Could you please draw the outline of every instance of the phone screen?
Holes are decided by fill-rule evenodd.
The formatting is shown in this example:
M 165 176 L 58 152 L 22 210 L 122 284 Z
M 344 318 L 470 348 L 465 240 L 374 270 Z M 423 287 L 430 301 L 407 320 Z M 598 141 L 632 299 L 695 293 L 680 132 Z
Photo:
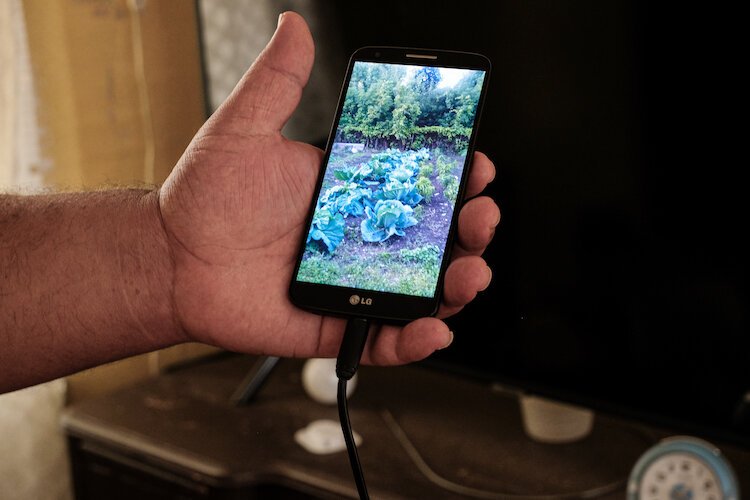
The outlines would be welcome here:
M 296 278 L 301 282 L 423 297 L 435 295 L 468 151 L 486 71 L 477 69 L 356 61 L 353 66 L 324 170 L 323 178 Z

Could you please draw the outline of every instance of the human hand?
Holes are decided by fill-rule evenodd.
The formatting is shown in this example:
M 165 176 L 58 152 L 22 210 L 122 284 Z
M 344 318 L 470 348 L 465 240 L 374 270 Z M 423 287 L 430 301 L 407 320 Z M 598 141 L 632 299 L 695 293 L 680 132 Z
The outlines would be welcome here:
M 186 337 L 235 351 L 280 356 L 307 357 L 335 357 L 343 335 L 345 320 L 313 314 L 294 307 L 288 299 L 288 289 L 323 155 L 320 149 L 284 138 L 279 132 L 296 108 L 313 64 L 314 45 L 303 18 L 291 12 L 283 14 L 275 35 L 229 97 L 199 131 L 159 193 L 160 210 L 171 253 L 174 273 L 172 296 L 175 319 Z M 489 197 L 477 197 L 465 203 L 459 215 L 458 242 L 445 278 L 443 302 L 437 316 L 442 318 L 457 312 L 490 283 L 491 273 L 481 256 L 501 216 L 498 208 Z M 383 326 L 369 339 L 363 357 L 363 363 L 396 364 L 418 360 L 449 344 L 453 335 L 439 318 L 421 318 L 403 327 Z M 479 152 L 474 156 L 466 196 L 477 196 L 494 176 L 494 165 Z

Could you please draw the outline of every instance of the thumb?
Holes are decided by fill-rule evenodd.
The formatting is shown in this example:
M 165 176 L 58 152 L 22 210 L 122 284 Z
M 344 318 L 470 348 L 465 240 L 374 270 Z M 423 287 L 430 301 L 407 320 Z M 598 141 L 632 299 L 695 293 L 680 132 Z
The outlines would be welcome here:
M 233 118 L 241 120 L 245 133 L 276 133 L 280 131 L 297 107 L 312 68 L 314 57 L 314 43 L 307 24 L 301 16 L 293 12 L 284 12 L 279 18 L 279 23 L 275 33 L 263 51 L 242 78 L 229 97 L 217 112 L 222 115 L 233 114 Z

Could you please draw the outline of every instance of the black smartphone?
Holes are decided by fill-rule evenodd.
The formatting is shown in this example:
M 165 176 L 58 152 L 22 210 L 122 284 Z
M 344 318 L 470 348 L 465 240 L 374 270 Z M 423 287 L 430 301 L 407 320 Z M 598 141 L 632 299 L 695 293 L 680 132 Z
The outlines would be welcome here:
M 490 66 L 488 58 L 473 53 L 389 47 L 365 47 L 353 53 L 349 64 L 291 284 L 290 297 L 295 305 L 318 313 L 371 318 L 387 322 L 403 322 L 434 314 L 439 306 L 443 281 L 456 228 L 459 203 L 462 199 L 477 132 L 480 113 L 488 85 Z

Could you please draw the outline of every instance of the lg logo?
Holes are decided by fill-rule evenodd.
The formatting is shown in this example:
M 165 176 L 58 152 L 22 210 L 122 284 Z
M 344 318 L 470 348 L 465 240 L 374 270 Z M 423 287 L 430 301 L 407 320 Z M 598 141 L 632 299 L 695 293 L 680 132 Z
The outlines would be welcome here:
M 359 296 L 355 294 L 355 295 L 350 296 L 349 301 L 351 305 L 368 305 L 366 306 L 372 305 L 372 298 L 362 298 Z

